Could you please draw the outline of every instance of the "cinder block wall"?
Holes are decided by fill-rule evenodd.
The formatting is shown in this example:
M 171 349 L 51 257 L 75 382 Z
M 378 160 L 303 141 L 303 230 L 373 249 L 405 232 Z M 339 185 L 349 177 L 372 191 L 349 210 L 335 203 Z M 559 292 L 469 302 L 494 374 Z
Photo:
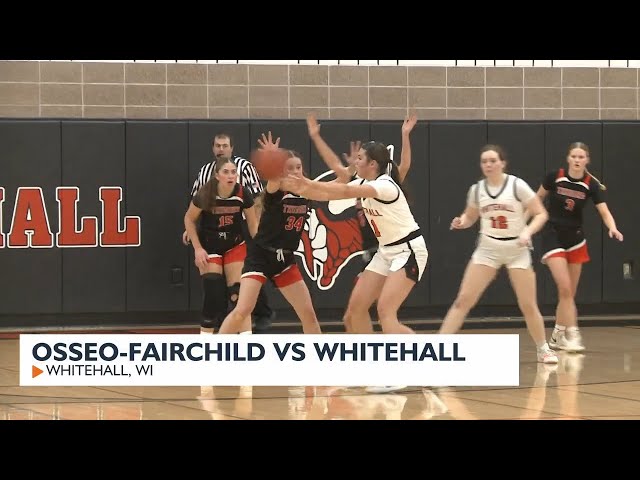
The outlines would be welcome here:
M 402 119 L 409 110 L 416 110 L 420 119 L 492 119 L 561 120 L 640 119 L 638 68 L 447 67 L 192 64 L 1 61 L 0 66 L 0 117 L 54 118 L 241 119 L 302 119 L 311 109 L 324 119 Z

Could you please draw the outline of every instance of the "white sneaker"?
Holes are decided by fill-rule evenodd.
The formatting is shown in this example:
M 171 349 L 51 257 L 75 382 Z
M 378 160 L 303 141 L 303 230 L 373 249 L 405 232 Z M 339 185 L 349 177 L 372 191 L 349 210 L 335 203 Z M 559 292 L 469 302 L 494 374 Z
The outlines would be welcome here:
M 563 329 L 562 331 L 554 329 L 550 337 L 548 344 L 552 349 L 559 349 L 558 343 L 559 343 L 561 337 L 563 337 L 565 332 Z
M 396 391 L 401 390 L 407 387 L 408 386 L 370 386 L 365 388 L 366 393 L 373 393 L 378 394 L 395 392 Z
M 547 347 L 537 351 L 537 361 L 544 364 L 558 364 L 558 358 L 556 354 L 551 349 Z
M 557 348 L 569 352 L 581 352 L 585 350 L 581 335 L 579 331 L 569 332 L 565 331 L 563 335 L 558 339 L 557 344 Z

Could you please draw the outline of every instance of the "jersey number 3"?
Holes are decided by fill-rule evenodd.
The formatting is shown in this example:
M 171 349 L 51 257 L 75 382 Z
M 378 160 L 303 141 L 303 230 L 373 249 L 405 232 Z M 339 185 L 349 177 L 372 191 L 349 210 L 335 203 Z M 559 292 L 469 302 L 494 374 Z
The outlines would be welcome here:
M 286 222 L 285 229 L 287 230 L 291 230 L 295 229 L 297 232 L 301 231 L 304 225 L 305 221 L 305 217 L 299 217 L 297 220 L 295 216 L 289 216 L 287 219 L 287 224 Z
M 496 217 L 492 217 L 490 218 L 491 222 L 491 228 L 498 229 L 507 229 L 508 227 L 508 222 L 506 217 L 504 216 L 498 216 Z
M 565 209 L 568 211 L 573 211 L 575 206 L 575 201 L 572 199 L 565 199 Z

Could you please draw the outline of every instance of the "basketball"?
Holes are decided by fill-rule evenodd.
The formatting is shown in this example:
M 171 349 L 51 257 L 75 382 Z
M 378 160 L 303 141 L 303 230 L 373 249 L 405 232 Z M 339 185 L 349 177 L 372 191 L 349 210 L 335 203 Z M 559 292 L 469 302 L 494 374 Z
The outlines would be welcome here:
M 257 149 L 252 152 L 251 158 L 251 162 L 256 169 L 261 179 L 268 180 L 278 179 L 285 175 L 285 165 L 288 158 L 288 154 L 287 151 L 282 149 L 272 150 Z

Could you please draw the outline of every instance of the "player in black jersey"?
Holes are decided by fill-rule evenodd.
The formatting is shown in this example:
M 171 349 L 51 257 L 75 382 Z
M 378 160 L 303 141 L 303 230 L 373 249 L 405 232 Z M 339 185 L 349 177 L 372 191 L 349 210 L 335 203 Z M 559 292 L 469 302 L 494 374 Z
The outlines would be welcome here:
M 309 215 L 309 200 L 281 189 L 281 179 L 268 180 L 263 197 L 263 209 L 258 228 L 254 241 L 249 244 L 240 282 L 240 295 L 236 306 L 226 317 L 219 331 L 220 334 L 236 333 L 242 330 L 243 319 L 253 310 L 260 291 L 267 279 L 271 280 L 291 305 L 300 319 L 304 333 L 319 334 L 321 330 L 312 303 L 311 296 L 298 268 L 294 253 L 298 248 L 303 230 Z M 290 150 L 284 174 L 303 177 L 301 154 Z M 274 145 L 261 144 L 265 148 L 278 148 Z
M 337 182 L 347 183 L 358 178 L 355 172 L 355 162 L 362 145 L 360 141 L 351 141 L 350 146 L 350 155 L 342 154 L 347 166 L 343 165 L 338 156 L 329 148 L 323 148 L 322 144 L 316 141 L 319 137 L 320 127 L 315 116 L 311 113 L 307 118 L 308 131 L 327 167 L 335 173 Z M 356 211 L 362 237 L 362 249 L 363 249 L 361 270 L 355 278 L 356 283 L 378 249 L 379 242 L 363 211 L 361 199 L 357 198 L 355 202 Z M 411 146 L 410 135 L 417 122 L 417 117 L 414 113 L 405 118 L 401 128 L 402 138 L 401 160 L 399 166 L 392 162 L 389 163 L 386 173 L 391 175 L 391 169 L 396 167 L 400 183 L 404 182 L 411 165 Z M 344 317 L 345 328 L 347 332 L 352 332 L 352 301 L 358 301 L 352 293 Z M 355 321 L 364 328 L 368 325 L 369 333 L 373 333 L 373 325 L 368 311 L 363 318 Z
M 246 255 L 246 239 L 243 233 L 243 213 L 247 222 L 249 234 L 255 236 L 258 222 L 255 210 L 253 197 L 248 189 L 237 182 L 237 167 L 231 159 L 224 157 L 217 160 L 214 167 L 214 174 L 193 198 L 184 218 L 185 227 L 194 248 L 195 263 L 199 270 L 202 278 L 204 295 L 202 312 L 201 333 L 213 333 L 215 328 L 219 328 L 228 310 L 228 302 L 234 305 L 238 299 L 241 272 Z M 242 331 L 251 331 L 251 318 L 248 314 L 243 320 Z
M 567 160 L 568 166 L 549 172 L 545 177 L 537 193 L 542 200 L 548 199 L 549 220 L 542 233 L 543 251 L 542 262 L 548 266 L 557 286 L 558 294 L 558 303 L 556 311 L 556 323 L 549 342 L 550 347 L 579 353 L 585 349 L 577 324 L 577 312 L 575 297 L 583 264 L 590 260 L 583 228 L 583 211 L 589 199 L 593 202 L 609 232 L 609 236 L 623 242 L 623 235 L 618 230 L 614 219 L 605 202 L 605 186 L 586 169 L 590 156 L 588 146 L 580 141 L 569 145 Z

